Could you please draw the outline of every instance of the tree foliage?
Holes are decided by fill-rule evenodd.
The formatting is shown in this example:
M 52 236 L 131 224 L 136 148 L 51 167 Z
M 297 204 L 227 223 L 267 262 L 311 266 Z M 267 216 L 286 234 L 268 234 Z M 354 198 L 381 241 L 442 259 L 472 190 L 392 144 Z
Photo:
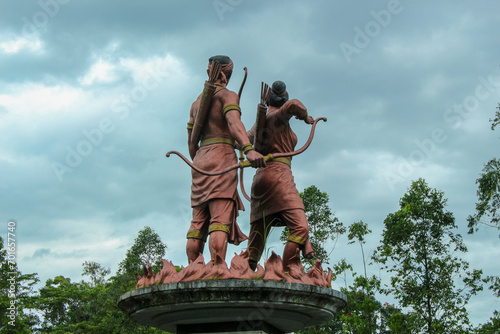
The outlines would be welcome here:
M 16 261 L 9 261 L 7 251 L 7 247 L 4 248 L 4 241 L 0 236 L 0 333 L 31 333 L 31 328 L 35 327 L 39 322 L 38 316 L 32 312 L 35 308 L 34 303 L 34 287 L 39 281 L 36 273 L 30 274 L 22 274 L 19 270 Z
M 109 272 L 111 272 L 109 268 L 103 268 L 99 263 L 92 261 L 86 261 L 82 264 L 83 267 L 83 271 L 82 276 L 89 276 L 90 280 L 90 284 L 94 287 L 98 285 L 103 285 L 105 282 L 105 277 L 111 273 Z
M 364 274 L 365 278 L 367 277 L 366 262 L 363 245 L 365 244 L 365 236 L 372 232 L 372 231 L 368 229 L 368 225 L 363 222 L 364 221 L 360 221 L 354 223 L 350 225 L 348 229 L 349 231 L 348 235 L 349 245 L 357 241 L 360 245 L 362 258 L 364 269 Z
M 474 332 L 474 333 L 479 334 L 496 334 L 500 333 L 500 312 L 496 311 L 495 310 L 493 317 L 490 318 L 490 321 L 485 324 L 479 326 Z
M 500 123 L 500 102 L 497 107 L 496 113 L 495 114 L 495 118 L 491 119 L 490 118 L 491 126 L 491 130 L 495 130 L 496 126 L 498 126 Z
M 472 295 L 481 289 L 481 271 L 469 269 L 468 263 L 455 256 L 456 253 L 468 251 L 460 235 L 453 232 L 456 227 L 452 213 L 445 210 L 446 200 L 443 193 L 435 189 L 431 189 L 423 179 L 413 182 L 409 190 L 400 200 L 400 210 L 387 216 L 384 222 L 385 228 L 383 232 L 381 244 L 377 249 L 374 259 L 384 265 L 387 271 L 394 274 L 391 278 L 391 286 L 384 292 L 393 294 L 399 301 L 401 307 L 410 308 L 422 321 L 423 330 L 428 333 L 465 333 L 471 329 L 465 306 Z M 461 287 L 456 286 L 461 277 Z
M 40 295 L 38 299 L 38 307 L 43 313 L 42 329 L 48 332 L 67 331 L 74 330 L 73 326 L 77 324 L 81 327 L 89 327 L 86 325 L 92 319 L 94 314 L 98 311 L 96 300 L 100 295 L 97 291 L 92 289 L 84 283 L 73 283 L 70 278 L 62 276 L 57 276 L 53 279 L 47 280 L 45 286 L 40 289 Z
M 361 275 L 353 271 L 353 267 L 343 258 L 333 265 L 333 280 L 343 279 L 346 285 L 340 289 L 347 297 L 348 302 L 347 306 L 340 310 L 335 318 L 323 325 L 310 327 L 300 331 L 301 334 L 337 333 L 347 334 L 376 333 L 411 333 L 407 331 L 417 327 L 412 316 L 404 313 L 399 309 L 387 303 L 383 304 L 375 297 L 379 293 L 381 282 L 379 277 L 367 275 L 366 262 L 364 247 L 367 236 L 372 232 L 362 220 L 351 224 L 348 228 L 348 244 L 359 243 L 364 270 Z M 317 204 L 321 202 L 322 212 L 332 212 L 327 208 L 328 196 L 313 186 L 308 188 L 302 194 L 306 208 L 306 212 L 316 205 L 312 211 L 318 212 Z M 339 220 L 330 221 L 330 224 L 316 224 L 319 220 L 324 219 L 325 215 L 314 214 L 316 215 L 308 215 L 311 230 L 321 235 L 326 235 L 333 224 Z M 337 227 L 336 237 L 346 232 L 346 228 L 342 225 Z M 351 285 L 347 285 L 347 277 L 349 273 L 354 278 Z M 323 254 L 327 254 L 326 250 Z
M 482 171 L 481 176 L 475 181 L 478 185 L 477 195 L 479 201 L 476 205 L 476 213 L 467 218 L 468 221 L 469 233 L 473 233 L 478 230 L 478 226 L 481 224 L 500 230 L 500 160 L 494 158 L 487 163 L 486 163 Z
M 42 314 L 43 321 L 40 330 L 45 333 L 67 333 L 82 334 L 86 333 L 103 334 L 114 333 L 119 334 L 164 333 L 163 331 L 147 326 L 139 325 L 117 307 L 117 301 L 120 295 L 133 289 L 136 283 L 135 274 L 140 271 L 140 265 L 150 260 L 159 261 L 164 254 L 166 246 L 151 228 L 147 227 L 140 231 L 132 247 L 128 250 L 125 259 L 120 263 L 121 269 L 106 281 L 106 277 L 110 272 L 109 268 L 102 267 L 98 262 L 86 261 L 82 264 L 83 268 L 82 275 L 90 277 L 90 282 L 73 282 L 68 278 L 60 276 L 47 280 L 45 286 L 41 288 L 37 300 L 37 307 Z
M 470 270 L 468 264 L 459 258 L 467 250 L 460 235 L 453 233 L 456 227 L 452 213 L 445 210 L 446 200 L 443 193 L 429 187 L 423 179 L 412 183 L 407 193 L 401 198 L 399 210 L 387 216 L 380 246 L 376 250 L 373 259 L 383 266 L 379 270 L 391 273 L 390 284 L 384 286 L 379 276 L 368 275 L 365 251 L 365 243 L 371 231 L 368 225 L 362 221 L 355 222 L 346 229 L 334 215 L 328 206 L 328 195 L 313 186 L 305 189 L 301 195 L 304 201 L 311 231 L 311 240 L 324 264 L 328 262 L 327 242 L 334 242 L 347 231 L 347 244 L 358 244 L 363 262 L 363 269 L 354 268 L 343 258 L 333 265 L 333 280 L 346 282 L 340 290 L 348 297 L 348 305 L 338 312 L 337 316 L 326 324 L 310 327 L 300 331 L 301 334 L 335 333 L 339 334 L 384 333 L 399 334 L 424 333 L 459 333 L 496 334 L 500 332 L 500 314 L 496 311 L 488 322 L 472 330 L 467 315 L 466 305 L 470 297 L 482 288 L 481 284 L 486 283 L 496 296 L 500 295 L 500 277 L 491 276 L 481 280 L 481 271 Z M 5 315 L 10 302 L 8 296 L 9 285 L 7 279 L 14 268 L 16 279 L 15 287 L 18 310 L 15 329 L 6 325 L 9 318 L 0 317 L 0 333 L 125 333 L 164 333 L 157 329 L 137 324 L 117 307 L 117 298 L 135 287 L 135 274 L 141 272 L 143 264 L 151 263 L 157 265 L 165 253 L 166 246 L 151 228 L 145 227 L 138 235 L 122 261 L 116 274 L 108 278 L 110 270 L 93 261 L 84 261 L 82 275 L 88 277 L 87 281 L 74 281 L 60 274 L 50 279 L 37 292 L 33 289 L 38 280 L 35 274 L 20 274 L 15 264 L 11 268 L 6 258 L 6 251 L 0 237 L 0 310 Z M 400 302 L 396 305 L 379 301 L 380 293 L 396 298 Z
M 90 282 L 73 282 L 70 278 L 60 275 L 46 281 L 36 294 L 34 287 L 39 281 L 36 274 L 23 274 L 18 271 L 16 263 L 8 261 L 2 238 L 0 236 L 0 312 L 0 333 L 38 333 L 109 334 L 164 333 L 163 331 L 147 326 L 139 325 L 119 309 L 117 305 L 117 300 L 119 296 L 135 287 L 135 273 L 140 272 L 141 263 L 158 263 L 165 252 L 166 246 L 151 228 L 147 227 L 140 231 L 133 246 L 128 250 L 125 258 L 121 264 L 121 271 L 106 281 L 106 277 L 111 271 L 94 261 L 86 261 L 82 264 L 84 276 L 89 276 Z M 10 296 L 15 295 L 15 306 L 17 310 L 15 317 L 15 327 L 9 324 L 9 307 L 14 299 Z
M 378 291 L 380 287 L 380 279 L 375 276 L 370 277 L 360 276 L 355 276 L 353 284 L 347 289 L 341 289 L 347 296 L 348 300 L 348 304 L 344 309 L 341 318 L 344 325 L 344 333 L 370 334 L 375 332 L 379 326 L 378 324 L 379 320 L 377 314 L 380 310 L 382 305 L 376 298 L 375 295 Z
M 467 232 L 471 234 L 478 231 L 480 226 L 485 226 L 500 230 L 500 159 L 494 158 L 485 164 L 480 176 L 476 181 L 478 185 L 477 195 L 478 201 L 475 206 L 476 212 L 467 218 L 469 231 Z M 483 281 L 490 284 L 488 289 L 492 290 L 496 297 L 500 297 L 500 276 L 489 276 Z M 488 330 L 496 331 L 495 333 L 500 332 L 499 328 L 500 326 L 499 313 L 495 312 L 490 324 L 484 325 L 482 333 L 489 333 Z M 496 126 L 500 125 L 500 103 L 496 109 L 495 119 L 490 119 L 491 125 L 491 130 L 495 130 Z
M 161 240 L 160 236 L 152 229 L 146 226 L 143 230 L 139 231 L 138 236 L 134 241 L 132 247 L 128 250 L 125 258 L 119 265 L 119 273 L 135 276 L 135 273 L 140 273 L 143 265 L 153 264 L 155 268 L 161 267 L 161 258 L 164 257 L 167 246 Z
M 99 334 L 118 333 L 122 334 L 149 333 L 165 333 L 156 329 L 140 325 L 135 322 L 117 307 L 117 300 L 119 296 L 130 290 L 130 282 L 124 279 L 125 275 L 119 275 L 110 278 L 107 283 L 94 285 L 84 282 L 73 282 L 68 278 L 60 276 L 47 280 L 44 287 L 40 289 L 40 295 L 38 299 L 38 308 L 42 314 L 43 321 L 40 330 L 44 333 L 65 333 L 84 334 L 88 333 Z
M 364 252 L 365 236 L 372 232 L 368 229 L 368 225 L 362 221 L 352 223 L 348 228 L 348 244 L 352 244 L 357 241 L 360 246 L 364 271 L 362 276 L 355 277 L 353 285 L 344 291 L 349 296 L 349 304 L 347 308 L 348 313 L 344 314 L 342 318 L 347 327 L 351 332 L 364 333 L 372 333 L 377 326 L 375 312 L 381 309 L 381 304 L 375 298 L 375 293 L 380 289 L 380 279 L 374 276 L 369 278 L 367 277 L 366 260 Z
M 494 158 L 487 163 L 486 163 L 480 176 L 476 181 L 478 188 L 477 194 L 479 201 L 476 205 L 476 214 L 472 215 L 468 217 L 469 227 L 470 228 L 469 233 L 473 233 L 477 229 L 477 225 L 481 223 L 495 228 L 500 229 L 500 213 L 496 211 L 500 208 L 500 161 Z M 481 220 L 485 217 L 487 222 Z
M 351 224 L 348 228 L 348 244 L 359 243 L 363 265 L 363 273 L 360 275 L 352 271 L 352 266 L 350 267 L 354 280 L 353 284 L 341 289 L 347 296 L 348 300 L 348 304 L 344 309 L 341 318 L 343 325 L 343 333 L 369 334 L 374 333 L 411 333 L 411 329 L 416 328 L 412 315 L 405 314 L 399 309 L 387 302 L 383 304 L 376 298 L 381 289 L 381 279 L 374 275 L 368 277 L 366 259 L 364 250 L 365 238 L 372 232 L 362 220 Z

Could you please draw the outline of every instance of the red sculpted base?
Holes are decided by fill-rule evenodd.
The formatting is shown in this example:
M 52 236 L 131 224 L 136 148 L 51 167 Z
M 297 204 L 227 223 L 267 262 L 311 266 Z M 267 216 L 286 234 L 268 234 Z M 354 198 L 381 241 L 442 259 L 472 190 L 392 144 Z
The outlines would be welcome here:
M 151 264 L 147 269 L 144 265 L 144 276 L 136 275 L 137 283 L 136 288 L 141 288 L 153 285 L 201 280 L 244 279 L 282 281 L 292 283 L 298 283 L 326 287 L 331 287 L 332 270 L 328 267 L 328 275 L 323 271 L 320 260 L 317 260 L 311 269 L 306 274 L 300 260 L 300 254 L 298 253 L 290 259 L 289 272 L 283 272 L 283 263 L 281 257 L 273 252 L 263 267 L 258 264 L 256 271 L 251 270 L 248 261 L 247 252 L 243 252 L 238 255 L 236 253 L 232 260 L 229 268 L 224 260 L 219 256 L 205 264 L 203 255 L 199 254 L 198 258 L 186 267 L 182 267 L 178 272 L 172 262 L 162 260 L 163 266 L 162 270 L 155 274 L 152 269 Z

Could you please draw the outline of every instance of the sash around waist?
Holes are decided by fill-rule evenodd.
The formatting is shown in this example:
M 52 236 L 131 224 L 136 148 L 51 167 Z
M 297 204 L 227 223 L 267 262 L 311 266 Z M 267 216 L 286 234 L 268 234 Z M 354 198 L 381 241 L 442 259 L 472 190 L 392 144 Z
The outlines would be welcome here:
M 200 147 L 206 146 L 214 144 L 225 143 L 223 144 L 228 144 L 234 147 L 235 145 L 235 141 L 234 139 L 219 137 L 214 137 L 216 138 L 205 139 L 200 142 Z

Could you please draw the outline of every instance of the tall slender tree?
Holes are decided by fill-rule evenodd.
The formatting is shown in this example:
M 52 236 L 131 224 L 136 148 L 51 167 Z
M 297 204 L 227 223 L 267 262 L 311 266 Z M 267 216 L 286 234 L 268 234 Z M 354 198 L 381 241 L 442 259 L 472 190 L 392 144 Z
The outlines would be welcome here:
M 374 332 L 376 326 L 376 319 L 375 312 L 381 309 L 381 303 L 376 300 L 375 295 L 380 286 L 380 279 L 375 276 L 369 278 L 367 274 L 366 261 L 364 250 L 365 237 L 372 232 L 364 222 L 360 220 L 349 225 L 348 230 L 348 244 L 352 244 L 356 242 L 360 245 L 363 267 L 363 276 L 360 275 L 354 278 L 354 284 L 346 292 L 350 297 L 350 302 L 351 314 L 344 315 L 343 319 L 346 324 L 360 334 L 365 333 L 369 334 Z
M 366 261 L 363 245 L 365 244 L 365 236 L 372 232 L 372 231 L 368 229 L 368 225 L 362 221 L 358 221 L 350 225 L 348 229 L 349 233 L 348 234 L 348 240 L 349 240 L 348 244 L 352 244 L 357 241 L 360 245 L 363 264 L 364 272 L 364 277 L 367 278 Z
M 477 195 L 479 200 L 476 204 L 476 213 L 468 217 L 468 221 L 469 233 L 471 234 L 478 230 L 479 225 L 488 226 L 500 230 L 500 159 L 494 158 L 487 163 L 485 165 L 480 176 L 476 181 L 478 185 Z M 496 126 L 500 124 L 500 103 L 497 109 L 495 119 L 490 119 L 491 124 L 491 130 L 494 130 Z
M 485 164 L 480 176 L 476 181 L 478 188 L 477 192 L 478 200 L 476 204 L 476 212 L 467 218 L 469 230 L 469 233 L 472 234 L 478 231 L 480 226 L 484 226 L 495 229 L 500 230 L 500 159 L 494 158 Z M 482 326 L 480 333 L 500 333 L 500 312 L 495 311 L 490 323 Z M 489 288 L 496 297 L 500 298 L 500 276 L 489 275 L 484 282 L 489 284 Z M 495 130 L 496 126 L 500 125 L 500 103 L 496 109 L 495 119 L 490 119 L 491 125 L 491 130 Z
M 457 227 L 452 213 L 445 210 L 446 202 L 443 192 L 430 188 L 422 178 L 413 182 L 407 193 L 400 199 L 400 210 L 388 215 L 384 222 L 385 228 L 383 232 L 381 244 L 377 249 L 373 258 L 380 263 L 392 274 L 391 285 L 384 291 L 394 295 L 402 308 L 410 308 L 412 312 L 421 323 L 421 329 L 427 333 L 469 333 L 471 329 L 466 307 L 470 297 L 482 289 L 480 270 L 469 270 L 469 264 L 461 259 L 459 254 L 468 251 L 460 235 L 453 232 Z

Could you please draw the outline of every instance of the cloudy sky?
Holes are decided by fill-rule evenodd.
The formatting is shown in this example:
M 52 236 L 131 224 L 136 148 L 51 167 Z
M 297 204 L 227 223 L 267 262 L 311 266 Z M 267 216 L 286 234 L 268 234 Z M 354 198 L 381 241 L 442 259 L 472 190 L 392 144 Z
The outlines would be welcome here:
M 241 102 L 244 126 L 250 127 L 254 120 L 261 82 L 286 81 L 291 98 L 299 98 L 314 117 L 327 116 L 328 123 L 319 123 L 313 144 L 308 151 L 294 159 L 293 171 L 299 191 L 313 184 L 329 194 L 332 208 L 345 226 L 362 219 L 372 231 L 366 246 L 369 253 L 378 245 L 386 215 L 398 209 L 398 202 L 413 180 L 423 177 L 431 187 L 442 190 L 470 251 L 463 258 L 487 274 L 499 274 L 498 232 L 484 229 L 472 236 L 466 234 L 466 217 L 474 212 L 477 186 L 475 182 L 485 162 L 498 155 L 499 134 L 490 130 L 490 121 L 500 100 L 500 15 L 500 2 L 492 0 L 478 2 L 389 0 L 385 1 L 261 1 L 239 0 L 173 1 L 110 1 L 44 0 L 0 2 L 0 172 L 1 178 L 0 235 L 6 238 L 8 220 L 16 219 L 17 259 L 22 272 L 37 272 L 42 281 L 61 274 L 80 281 L 82 261 L 91 260 L 115 270 L 141 228 L 151 226 L 169 247 L 165 258 L 186 266 L 185 235 L 190 223 L 190 170 L 178 157 L 165 158 L 166 151 L 177 150 L 187 154 L 186 124 L 191 103 L 202 90 L 208 57 L 218 54 L 230 55 L 236 67 L 228 88 L 238 91 L 246 65 L 249 73 Z M 475 323 L 485 322 L 500 305 L 488 292 L 471 301 L 471 317 Z M 343 237 L 338 241 L 330 262 L 346 257 L 361 272 L 360 251 Z M 292 121 L 301 146 L 311 128 L 302 122 Z M 244 231 L 249 231 L 249 209 L 240 215 L 239 223 Z M 254 170 L 246 169 L 246 188 L 250 187 Z M 281 254 L 277 230 L 271 244 Z M 229 249 L 229 255 L 244 248 L 246 243 Z

